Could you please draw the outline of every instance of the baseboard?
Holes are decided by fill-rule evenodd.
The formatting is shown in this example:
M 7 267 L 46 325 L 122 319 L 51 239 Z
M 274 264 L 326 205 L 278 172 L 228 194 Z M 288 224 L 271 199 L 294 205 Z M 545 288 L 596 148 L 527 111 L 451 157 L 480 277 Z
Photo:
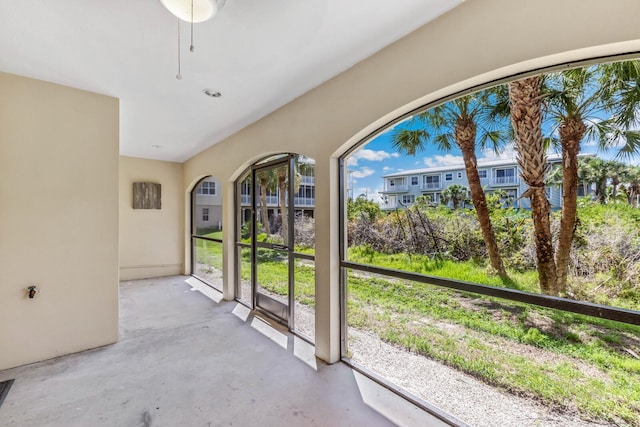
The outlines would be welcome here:
M 161 265 L 126 266 L 120 266 L 120 281 L 132 280 L 166 276 L 177 275 L 182 275 L 184 272 L 183 264 L 165 264 Z

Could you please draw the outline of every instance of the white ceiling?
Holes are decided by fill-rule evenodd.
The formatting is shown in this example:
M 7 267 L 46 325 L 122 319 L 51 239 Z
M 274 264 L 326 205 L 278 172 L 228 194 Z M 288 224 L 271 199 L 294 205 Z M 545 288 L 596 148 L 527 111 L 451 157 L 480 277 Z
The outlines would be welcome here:
M 120 98 L 120 153 L 124 155 L 181 162 L 252 123 L 457 5 L 460 0 L 227 0 L 224 8 L 211 20 L 194 26 L 195 52 L 189 53 L 189 24 L 181 23 L 183 80 L 177 80 L 177 20 L 156 0 L 0 0 L 0 71 L 37 78 Z M 202 92 L 206 87 L 222 92 L 221 98 L 208 98 Z

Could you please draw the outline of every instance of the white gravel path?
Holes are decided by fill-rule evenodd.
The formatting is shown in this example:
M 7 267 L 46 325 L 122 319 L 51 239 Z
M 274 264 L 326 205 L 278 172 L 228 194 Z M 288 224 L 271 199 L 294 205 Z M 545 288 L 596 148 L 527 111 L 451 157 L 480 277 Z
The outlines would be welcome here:
M 585 421 L 576 416 L 551 412 L 541 404 L 529 399 L 514 396 L 440 363 L 414 353 L 405 351 L 383 342 L 378 337 L 350 328 L 349 333 L 349 350 L 352 356 L 351 361 L 372 371 L 413 394 L 469 424 L 478 427 L 526 427 L 533 426 L 556 427 L 595 427 L 609 425 Z

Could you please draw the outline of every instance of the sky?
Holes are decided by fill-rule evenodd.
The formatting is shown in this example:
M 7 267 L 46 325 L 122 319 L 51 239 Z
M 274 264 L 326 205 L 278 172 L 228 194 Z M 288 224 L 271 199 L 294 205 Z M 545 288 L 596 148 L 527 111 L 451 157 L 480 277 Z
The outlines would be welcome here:
M 408 118 L 385 130 L 364 144 L 347 158 L 347 168 L 351 173 L 353 181 L 352 193 L 354 197 L 364 194 L 371 200 L 378 202 L 382 200 L 379 192 L 383 187 L 383 176 L 389 174 L 410 170 L 433 167 L 458 165 L 463 168 L 463 161 L 460 150 L 454 145 L 451 150 L 447 152 L 439 150 L 435 145 L 427 143 L 422 151 L 418 152 L 413 156 L 402 155 L 392 147 L 392 136 L 395 128 L 416 129 L 424 126 L 422 122 Z M 629 159 L 623 159 L 617 158 L 620 144 L 605 151 L 598 150 L 596 139 L 590 140 L 585 137 L 581 143 L 581 153 L 589 154 L 594 153 L 605 159 L 615 159 L 629 164 L 640 165 L 640 156 Z M 479 160 L 515 159 L 515 153 L 512 142 L 504 145 L 503 151 L 496 154 L 493 150 L 484 150 L 476 149 L 476 155 Z M 557 129 L 553 123 L 545 120 L 542 127 L 543 135 L 558 138 Z M 593 109 L 586 118 L 591 119 L 593 123 L 607 119 L 602 109 Z M 548 154 L 560 154 L 559 148 L 551 147 Z M 636 114 L 635 125 L 640 124 L 640 108 Z M 497 124 L 505 128 L 509 126 L 508 119 L 501 119 L 505 122 Z M 430 134 L 433 129 L 426 129 Z M 494 121 L 493 125 L 497 127 Z
M 426 144 L 425 149 L 414 156 L 409 156 L 398 153 L 392 146 L 392 129 L 388 129 L 371 140 L 352 153 L 347 160 L 347 169 L 352 172 L 354 197 L 364 194 L 372 201 L 381 202 L 380 192 L 383 186 L 383 180 L 382 176 L 403 171 L 430 167 L 454 165 L 463 165 L 463 160 L 460 152 L 456 147 L 448 152 L 439 151 L 433 144 Z M 492 150 L 482 151 L 476 150 L 477 160 L 515 159 L 513 144 L 507 144 L 501 154 L 495 154 Z M 599 157 L 610 159 L 615 157 L 617 152 L 616 148 L 600 153 L 593 141 L 583 141 L 581 145 L 581 153 L 598 153 Z M 638 164 L 638 158 L 625 162 Z M 560 152 L 551 148 L 550 153 Z M 406 122 L 396 126 L 407 126 Z

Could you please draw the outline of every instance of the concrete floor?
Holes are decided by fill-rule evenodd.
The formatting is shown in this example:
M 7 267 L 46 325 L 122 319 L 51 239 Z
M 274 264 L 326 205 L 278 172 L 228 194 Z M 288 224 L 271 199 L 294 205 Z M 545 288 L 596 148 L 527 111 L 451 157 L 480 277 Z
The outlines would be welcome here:
M 120 341 L 113 345 L 0 372 L 0 381 L 15 378 L 15 382 L 0 410 L 0 426 L 254 426 L 384 426 L 388 425 L 443 426 L 442 422 L 342 364 L 326 365 L 316 360 L 310 345 L 234 302 L 220 302 L 220 295 L 193 279 L 180 276 L 121 283 L 121 318 Z

